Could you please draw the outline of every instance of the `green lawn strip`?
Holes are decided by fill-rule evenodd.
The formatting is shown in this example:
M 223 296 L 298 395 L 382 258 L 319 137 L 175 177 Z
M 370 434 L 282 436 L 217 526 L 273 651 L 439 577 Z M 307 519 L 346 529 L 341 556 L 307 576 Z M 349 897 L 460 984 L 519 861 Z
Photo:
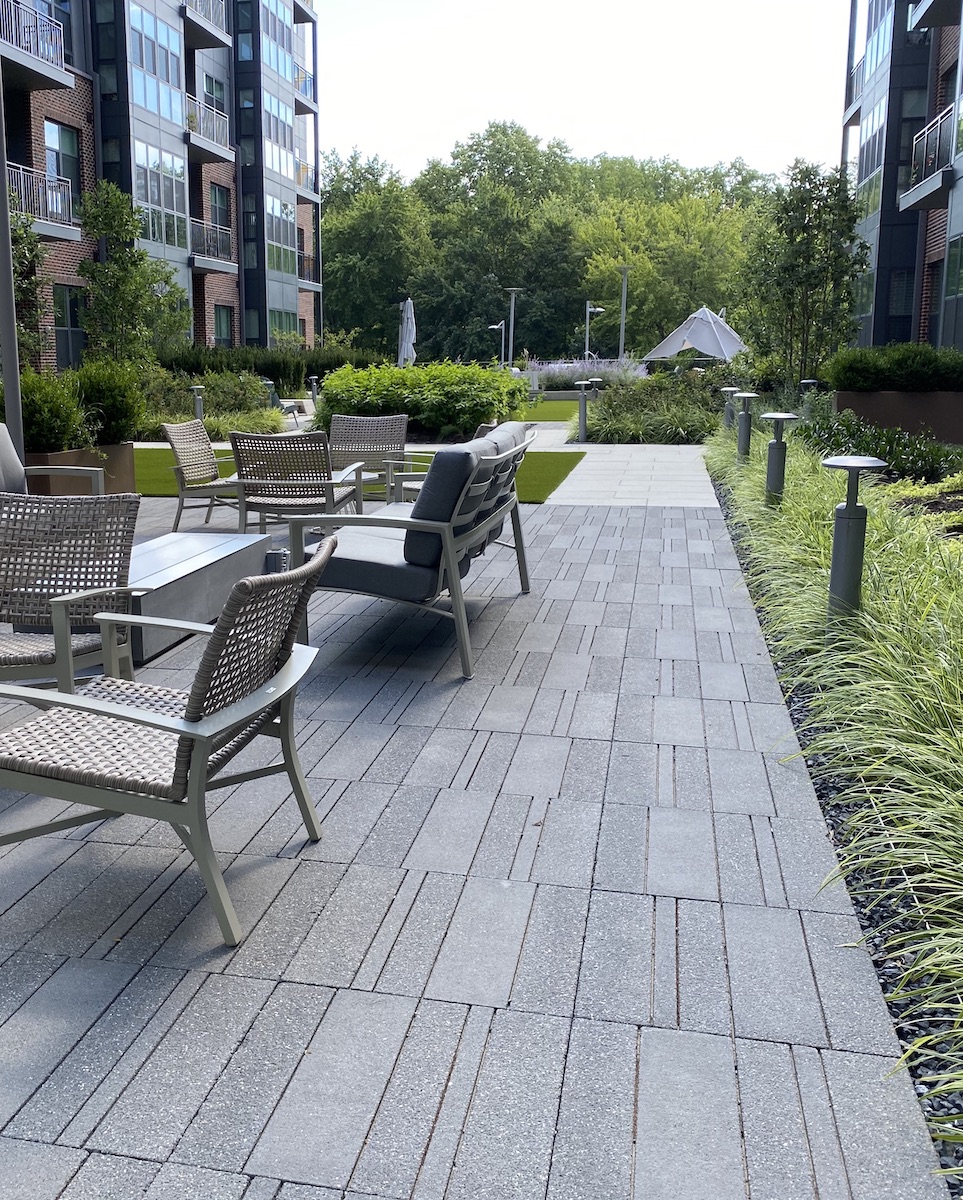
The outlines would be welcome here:
M 543 503 L 584 456 L 581 452 L 559 451 L 535 451 L 526 455 L 517 474 L 516 483 L 520 501 L 527 503 Z M 137 491 L 146 496 L 177 496 L 176 484 L 173 469 L 173 455 L 169 447 L 136 447 L 134 452 Z M 426 464 L 430 462 L 431 454 L 415 454 L 410 458 Z M 230 474 L 230 463 L 222 465 L 222 474 Z
M 518 419 L 535 422 L 560 422 L 569 420 L 578 411 L 578 400 L 544 400 L 539 402 L 532 409 L 526 409 Z

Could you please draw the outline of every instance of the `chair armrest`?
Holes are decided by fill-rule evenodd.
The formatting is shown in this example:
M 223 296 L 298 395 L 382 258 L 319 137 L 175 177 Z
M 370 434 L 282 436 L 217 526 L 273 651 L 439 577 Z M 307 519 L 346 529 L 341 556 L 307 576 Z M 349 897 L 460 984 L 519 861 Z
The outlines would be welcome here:
M 290 658 L 276 673 L 248 697 L 196 722 L 129 706 L 65 693 L 13 685 L 0 684 L 0 697 L 18 701 L 40 709 L 60 707 L 91 714 L 116 718 L 123 721 L 158 729 L 199 740 L 210 739 L 252 719 L 279 700 L 296 686 L 307 672 L 318 652 L 315 648 L 298 643 L 293 646 Z
M 349 475 L 355 475 L 358 482 L 360 483 L 360 474 L 364 469 L 364 462 L 356 462 L 348 466 L 332 472 L 332 480 L 339 483 L 343 482 Z
M 184 621 L 178 619 L 139 615 L 103 612 L 95 614 L 94 618 L 100 625 L 115 625 L 159 628 L 177 630 L 200 635 L 210 635 L 214 629 L 213 625 L 196 622 Z

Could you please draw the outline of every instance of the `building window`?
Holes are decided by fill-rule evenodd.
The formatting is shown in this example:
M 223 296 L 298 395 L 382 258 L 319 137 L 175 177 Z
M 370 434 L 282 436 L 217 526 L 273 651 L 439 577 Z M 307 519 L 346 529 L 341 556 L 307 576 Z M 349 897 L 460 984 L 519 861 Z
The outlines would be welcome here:
M 41 14 L 61 24 L 63 29 L 62 33 L 65 65 L 74 65 L 74 59 L 72 45 L 72 23 L 70 5 L 70 0 L 35 0 L 33 7 Z
M 233 311 L 230 306 L 214 305 L 214 345 L 230 347 L 232 343 L 232 323 Z
M 61 177 L 70 180 L 72 204 L 75 212 L 80 202 L 81 185 L 79 141 L 79 134 L 76 129 L 45 120 L 44 127 L 46 154 L 46 172 L 48 177 Z
M 183 158 L 160 150 L 141 141 L 135 141 L 135 202 L 142 210 L 143 231 L 142 238 L 187 250 L 188 243 L 186 165 Z
M 961 275 L 960 270 L 963 245 L 963 237 L 956 237 L 949 242 L 946 264 L 945 294 L 947 299 L 953 298 L 961 294 Z
M 205 73 L 204 78 L 204 93 L 203 100 L 206 105 L 222 113 L 226 112 L 225 103 L 225 85 L 223 81 Z
M 131 52 L 133 96 L 134 103 L 180 125 L 184 124 L 183 99 L 181 88 L 181 36 L 179 32 L 137 5 L 131 5 Z
M 264 165 L 286 178 L 293 180 L 295 176 L 294 159 L 294 109 L 269 92 L 264 91 L 263 129 Z
M 83 305 L 83 288 L 53 284 L 54 323 L 57 370 L 62 370 L 80 366 L 82 352 L 86 342 L 86 335 L 80 326 L 80 312 Z
M 265 0 L 261 5 L 262 60 L 283 78 L 290 81 L 294 81 L 293 36 L 293 10 L 281 0 Z
M 228 188 L 215 184 L 210 184 L 210 202 L 211 222 L 215 225 L 227 228 L 231 228 L 230 205 L 230 193 Z
M 278 335 L 298 333 L 298 317 L 296 312 L 271 309 L 268 314 L 269 320 L 269 344 L 274 345 Z
M 268 195 L 265 199 L 265 211 L 267 254 L 267 269 L 290 275 L 296 275 L 297 267 L 296 240 L 296 206 Z

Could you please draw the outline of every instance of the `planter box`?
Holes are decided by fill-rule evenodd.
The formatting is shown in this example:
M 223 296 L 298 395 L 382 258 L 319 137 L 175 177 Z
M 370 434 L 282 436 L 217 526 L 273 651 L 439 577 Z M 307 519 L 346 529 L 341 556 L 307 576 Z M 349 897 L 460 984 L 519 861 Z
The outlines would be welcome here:
M 100 447 L 88 450 L 72 450 L 48 453 L 31 452 L 25 455 L 27 466 L 69 466 L 100 467 L 105 470 L 105 489 L 107 493 L 136 492 L 135 481 L 133 442 L 127 442 L 117 445 Z M 29 490 L 35 495 L 68 495 L 81 494 L 88 491 L 87 482 L 79 478 L 67 476 L 31 476 L 29 482 Z
M 834 400 L 834 411 L 852 410 L 857 416 L 882 426 L 901 428 L 914 435 L 928 429 L 940 441 L 957 444 L 963 443 L 963 392 L 904 392 L 890 391 L 868 392 L 837 391 Z

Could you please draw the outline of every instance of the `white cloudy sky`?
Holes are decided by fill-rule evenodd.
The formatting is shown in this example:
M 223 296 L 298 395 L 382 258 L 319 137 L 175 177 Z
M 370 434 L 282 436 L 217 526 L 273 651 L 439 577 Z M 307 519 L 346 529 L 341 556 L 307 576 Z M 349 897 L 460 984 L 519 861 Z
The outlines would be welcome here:
M 356 146 L 364 157 L 379 155 L 410 179 L 433 157 L 447 159 L 454 145 L 494 120 L 515 120 L 544 141 L 560 137 L 579 158 L 602 153 L 645 158 L 671 157 L 692 168 L 741 157 L 758 170 L 780 174 L 797 156 L 829 166 L 839 162 L 850 0 L 581 0 L 493 0 L 470 4 L 462 0 L 315 0 L 319 14 L 320 147 L 347 154 Z

